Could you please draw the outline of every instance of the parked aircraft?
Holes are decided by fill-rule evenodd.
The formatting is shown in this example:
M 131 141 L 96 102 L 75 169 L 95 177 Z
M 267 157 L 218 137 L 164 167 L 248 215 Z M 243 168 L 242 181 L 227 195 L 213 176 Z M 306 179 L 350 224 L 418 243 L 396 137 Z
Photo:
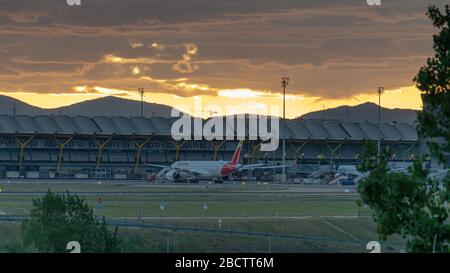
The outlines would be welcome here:
M 271 166 L 264 164 L 250 164 L 244 165 L 239 163 L 240 154 L 242 149 L 243 142 L 241 139 L 230 161 L 225 161 L 221 160 L 217 161 L 180 161 L 174 162 L 171 166 L 167 166 L 152 164 L 145 164 L 148 166 L 162 168 L 156 175 L 149 178 L 150 182 L 162 181 L 173 182 L 179 182 L 183 181 L 188 182 L 197 182 L 200 180 L 214 180 L 220 182 L 224 178 L 238 171 L 246 170 L 282 168 L 284 166 Z

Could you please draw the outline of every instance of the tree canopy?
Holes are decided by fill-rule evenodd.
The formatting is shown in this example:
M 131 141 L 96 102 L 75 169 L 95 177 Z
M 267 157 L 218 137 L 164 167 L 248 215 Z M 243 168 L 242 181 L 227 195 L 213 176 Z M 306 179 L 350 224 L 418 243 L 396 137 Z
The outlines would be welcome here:
M 69 252 L 66 248 L 68 243 L 72 241 L 76 241 L 80 244 L 82 253 L 91 252 L 99 253 L 108 252 L 120 252 L 120 241 L 117 236 L 117 229 L 113 232 L 108 229 L 104 221 L 99 221 L 93 213 L 93 209 L 88 206 L 83 198 L 68 193 L 61 195 L 48 191 L 44 197 L 33 200 L 33 207 L 31 211 L 31 218 L 22 224 L 23 243 L 27 247 L 32 247 L 40 252 L 59 252 L 57 253 Z
M 450 20 L 450 8 L 446 4 L 444 14 L 435 6 L 430 6 L 427 14 L 434 26 L 439 31 L 433 35 L 435 55 L 427 59 L 427 64 L 422 67 L 414 80 L 418 89 L 422 91 L 423 109 L 418 116 L 419 125 L 418 126 L 418 133 L 423 139 L 427 139 L 427 143 L 433 155 L 442 160 L 449 155 L 450 149 L 450 32 L 449 28 Z
M 450 177 L 448 173 L 444 179 L 434 179 L 429 177 L 429 170 L 423 167 L 422 159 L 417 159 L 407 172 L 397 172 L 389 169 L 388 163 L 391 153 L 388 148 L 379 155 L 374 144 L 367 144 L 365 151 L 361 156 L 362 162 L 358 170 L 365 172 L 370 172 L 370 176 L 359 183 L 358 190 L 361 196 L 360 205 L 366 204 L 372 209 L 374 219 L 377 225 L 377 231 L 383 241 L 393 234 L 398 234 L 404 237 L 407 241 L 406 247 L 409 252 L 448 252 L 450 237 L 450 212 L 449 208 L 450 194 Z M 414 80 L 418 89 L 422 91 L 423 109 L 418 116 L 418 133 L 422 141 L 426 141 L 432 156 L 437 158 L 442 162 L 448 157 L 450 149 L 450 36 L 449 28 L 450 16 L 449 5 L 445 6 L 444 13 L 438 7 L 431 5 L 428 10 L 427 14 L 438 31 L 433 37 L 435 55 L 427 60 L 427 64 L 422 67 Z

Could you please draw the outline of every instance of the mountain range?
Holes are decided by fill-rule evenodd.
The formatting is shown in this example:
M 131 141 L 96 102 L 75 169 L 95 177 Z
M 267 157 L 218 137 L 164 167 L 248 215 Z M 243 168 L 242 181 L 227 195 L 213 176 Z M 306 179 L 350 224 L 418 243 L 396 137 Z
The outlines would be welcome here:
M 378 123 L 378 116 L 379 108 L 377 104 L 368 102 L 354 106 L 341 106 L 320 111 L 311 112 L 301 116 L 302 119 L 329 119 L 356 122 L 363 122 L 367 121 L 373 123 Z M 416 120 L 418 111 L 410 109 L 395 109 L 381 108 L 381 122 L 404 122 L 411 124 Z
M 140 102 L 111 96 L 89 100 L 67 106 L 49 109 L 40 108 L 23 102 L 14 98 L 0 95 L 0 114 L 12 115 L 15 110 L 15 115 L 64 115 L 73 116 L 77 115 L 94 116 L 140 116 Z M 302 119 L 330 119 L 354 122 L 362 122 L 366 121 L 376 123 L 378 122 L 378 105 L 371 103 L 364 103 L 356 106 L 342 106 L 308 113 L 299 117 Z M 409 109 L 395 109 L 381 108 L 381 118 L 382 122 L 405 122 L 411 125 L 416 119 L 417 111 Z M 150 117 L 155 116 L 166 117 L 170 117 L 172 107 L 160 104 L 144 102 L 143 106 L 144 116 Z
M 138 101 L 109 96 L 101 98 L 85 101 L 67 106 L 49 109 L 39 108 L 10 97 L 0 95 L 0 114 L 5 114 L 12 115 L 15 109 L 16 115 L 62 115 L 73 116 L 78 115 L 91 116 L 140 116 L 140 102 Z M 143 108 L 144 116 L 150 117 L 153 116 L 170 117 L 171 113 L 172 107 L 165 105 L 143 102 Z

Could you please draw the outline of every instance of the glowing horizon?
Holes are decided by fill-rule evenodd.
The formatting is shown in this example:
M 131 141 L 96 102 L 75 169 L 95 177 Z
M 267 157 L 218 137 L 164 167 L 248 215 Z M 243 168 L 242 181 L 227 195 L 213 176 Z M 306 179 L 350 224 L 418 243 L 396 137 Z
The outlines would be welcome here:
M 278 107 L 282 110 L 282 94 L 244 89 L 228 89 L 218 91 L 218 96 L 214 96 L 202 95 L 203 106 L 198 109 L 194 109 L 196 96 L 190 97 L 180 97 L 172 94 L 158 93 L 154 93 L 151 91 L 146 91 L 144 98 L 144 102 L 161 104 L 180 109 L 184 107 L 184 111 L 195 117 L 204 117 L 209 115 L 205 109 L 212 106 L 220 107 L 223 109 L 231 105 L 239 109 L 237 113 L 241 114 L 245 113 L 254 114 L 258 114 L 257 107 L 265 107 L 269 108 L 273 106 Z M 108 88 L 96 86 L 91 88 L 97 92 L 93 93 L 86 92 L 89 88 L 86 86 L 75 86 L 74 89 L 78 93 L 47 94 L 28 92 L 0 92 L 0 94 L 14 98 L 31 105 L 45 109 L 52 109 L 67 106 L 89 100 L 110 96 L 138 101 L 141 101 L 137 91 Z M 369 102 L 378 104 L 378 96 L 375 92 L 371 94 L 363 93 L 356 95 L 349 99 L 325 99 L 317 97 L 313 97 L 294 95 L 288 93 L 286 97 L 286 118 L 295 118 L 311 112 L 343 106 L 353 106 Z M 386 90 L 381 98 L 381 107 L 391 109 L 397 108 L 402 109 L 420 110 L 422 106 L 420 95 L 420 91 L 413 87 L 406 87 L 394 90 Z M 282 116 L 281 111 L 278 116 Z
M 127 16 L 123 16 L 123 3 L 116 1 L 107 4 L 97 1 L 75 8 L 64 4 L 58 5 L 35 0 L 29 0 L 26 5 L 17 5 L 15 0 L 6 0 L 9 4 L 0 12 L 3 20 L 0 26 L 0 34 L 3 38 L 0 44 L 0 93 L 42 108 L 55 108 L 110 95 L 139 101 L 138 88 L 144 88 L 146 93 L 145 101 L 176 107 L 180 105 L 192 105 L 196 97 L 202 97 L 204 105 L 214 105 L 224 108 L 228 105 L 236 105 L 239 111 L 251 113 L 265 107 L 282 107 L 281 77 L 289 76 L 291 80 L 287 89 L 286 103 L 287 117 L 295 117 L 314 111 L 346 105 L 352 106 L 366 102 L 378 103 L 377 86 L 384 86 L 386 90 L 382 97 L 382 106 L 388 108 L 421 109 L 420 93 L 414 86 L 412 80 L 420 68 L 433 53 L 433 25 L 426 17 L 427 4 L 420 0 L 396 1 L 381 7 L 367 5 L 366 1 L 348 2 L 322 1 L 287 1 L 274 5 L 272 1 L 258 1 L 257 6 L 242 2 L 230 5 L 223 1 L 210 5 L 209 0 L 201 0 L 190 3 L 175 0 L 177 8 L 161 4 L 158 11 L 152 10 L 152 1 L 127 0 Z M 187 109 L 194 116 L 206 115 L 202 109 Z

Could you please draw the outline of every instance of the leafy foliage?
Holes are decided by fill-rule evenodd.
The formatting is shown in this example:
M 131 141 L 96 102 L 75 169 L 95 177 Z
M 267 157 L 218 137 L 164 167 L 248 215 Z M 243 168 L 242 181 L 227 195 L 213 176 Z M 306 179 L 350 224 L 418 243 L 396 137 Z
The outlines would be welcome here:
M 22 225 L 23 241 L 25 247 L 31 246 L 41 252 L 69 252 L 66 249 L 67 243 L 71 241 L 76 241 L 80 243 L 82 252 L 94 252 L 98 253 L 109 252 L 116 252 L 120 251 L 120 241 L 117 237 L 117 228 L 113 233 L 108 230 L 104 221 L 100 222 L 95 216 L 92 209 L 85 203 L 84 199 L 69 193 L 62 195 L 55 194 L 49 191 L 43 198 L 33 200 L 33 208 L 31 211 L 31 219 L 26 221 Z
M 371 171 L 370 176 L 361 182 L 358 187 L 361 196 L 360 205 L 365 204 L 369 205 L 373 212 L 374 219 L 377 224 L 377 230 L 382 240 L 386 240 L 391 235 L 398 234 L 407 239 L 406 249 L 411 252 L 449 252 L 448 243 L 450 236 L 450 229 L 448 201 L 450 197 L 450 175 L 442 181 L 427 179 L 428 171 L 422 168 L 421 162 L 417 160 L 407 173 L 394 172 L 389 169 L 387 163 L 392 154 L 388 150 L 384 150 L 378 161 L 377 153 L 375 145 L 366 144 L 365 153 L 361 156 L 362 160 L 359 170 L 364 172 Z
M 359 184 L 358 189 L 361 196 L 360 205 L 367 204 L 373 211 L 373 215 L 377 225 L 377 230 L 383 240 L 394 234 L 399 234 L 407 239 L 406 249 L 411 252 L 449 252 L 450 230 L 449 208 L 450 194 L 450 174 L 441 180 L 428 178 L 428 170 L 424 169 L 420 160 L 416 160 L 407 173 L 390 171 L 387 163 L 390 156 L 389 150 L 385 150 L 381 155 L 377 154 L 375 145 L 367 144 L 365 151 L 361 156 L 362 162 L 358 169 L 364 172 L 370 172 L 369 176 Z M 421 91 L 424 105 L 423 109 L 418 116 L 418 133 L 421 138 L 426 140 L 432 155 L 442 161 L 449 155 L 450 147 L 450 36 L 449 28 L 450 12 L 448 4 L 443 14 L 436 6 L 430 6 L 427 14 L 439 32 L 434 35 L 434 45 L 435 55 L 427 60 L 427 64 L 421 68 L 417 76 L 414 80 Z
M 419 123 L 418 130 L 419 135 L 423 138 L 428 138 L 428 145 L 433 155 L 437 157 L 441 160 L 444 160 L 444 156 L 450 152 L 450 32 L 449 28 L 450 20 L 450 10 L 448 5 L 446 5 L 444 14 L 435 6 L 430 6 L 427 15 L 432 21 L 434 26 L 439 32 L 433 36 L 435 55 L 427 60 L 427 64 L 421 68 L 414 80 L 418 89 L 422 91 L 423 109 L 418 116 Z

